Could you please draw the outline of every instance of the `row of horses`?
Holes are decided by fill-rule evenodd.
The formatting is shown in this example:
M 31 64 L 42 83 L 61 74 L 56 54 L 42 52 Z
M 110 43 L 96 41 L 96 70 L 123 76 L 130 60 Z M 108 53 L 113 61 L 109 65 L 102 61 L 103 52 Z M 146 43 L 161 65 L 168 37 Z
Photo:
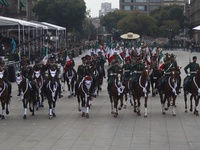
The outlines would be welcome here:
M 122 83 L 123 72 L 122 70 L 112 76 L 115 76 L 115 81 L 112 85 L 111 90 L 109 96 L 111 104 L 111 112 L 116 118 L 118 115 L 118 110 L 122 109 L 122 107 L 126 108 L 128 99 L 133 107 L 133 111 L 140 115 L 141 115 L 141 104 L 140 99 L 144 96 L 144 117 L 147 117 L 147 110 L 148 98 L 150 91 L 150 82 L 151 84 L 152 96 L 155 96 L 155 92 L 159 94 L 160 100 L 162 107 L 162 112 L 164 115 L 171 105 L 172 107 L 173 116 L 176 116 L 176 100 L 179 90 L 178 82 L 180 77 L 180 70 L 176 68 L 172 69 L 170 75 L 166 84 L 163 89 L 158 86 L 162 80 L 163 74 L 158 70 L 153 70 L 152 74 L 151 71 L 146 67 L 133 88 L 131 78 L 124 83 Z M 40 70 L 34 70 L 34 80 L 37 85 L 35 89 L 33 88 L 31 83 L 28 79 L 23 77 L 19 71 L 16 75 L 16 81 L 19 87 L 20 95 L 21 99 L 23 103 L 24 113 L 23 118 L 26 119 L 27 117 L 27 109 L 29 104 L 29 109 L 34 116 L 35 114 L 35 109 L 38 110 L 39 108 L 44 106 L 44 96 L 47 98 L 49 107 L 49 117 L 50 119 L 56 116 L 55 109 L 59 90 L 58 81 L 56 77 L 57 69 L 53 67 L 49 69 L 49 74 L 48 78 L 44 79 L 42 75 Z M 91 106 L 92 97 L 96 97 L 101 89 L 101 86 L 103 82 L 103 76 L 100 76 L 99 70 L 93 70 L 93 76 L 85 76 L 82 80 L 78 85 L 78 89 L 74 92 L 74 86 L 77 78 L 74 73 L 72 69 L 70 69 L 64 73 L 64 76 L 60 76 L 61 79 L 63 77 L 64 84 L 63 87 L 65 86 L 65 82 L 67 82 L 68 88 L 68 96 L 69 98 L 76 93 L 77 98 L 78 102 L 78 110 L 82 112 L 82 117 L 89 118 L 89 110 Z M 190 111 L 194 113 L 195 115 L 199 116 L 198 108 L 200 92 L 200 69 L 197 70 L 196 76 L 192 80 L 189 90 L 184 89 L 185 111 L 187 113 L 187 96 L 188 92 L 191 94 L 190 99 Z M 5 117 L 5 113 L 9 114 L 8 106 L 10 102 L 10 97 L 8 91 L 8 87 L 6 83 L 3 78 L 4 70 L 0 68 L 0 96 L 2 108 L 2 113 L 0 116 L 3 120 Z M 192 101 L 193 97 L 195 101 L 195 105 L 193 108 Z M 185 83 L 186 77 L 183 82 Z
M 152 91 L 152 96 L 154 96 L 158 93 L 160 100 L 161 104 L 162 114 L 166 114 L 166 112 L 169 108 L 171 105 L 172 109 L 172 112 L 173 116 L 176 116 L 176 100 L 179 93 L 180 87 L 178 82 L 180 82 L 180 72 L 179 68 L 172 68 L 170 74 L 166 83 L 164 87 L 159 86 L 161 82 L 163 77 L 163 73 L 159 70 L 155 70 L 151 71 L 147 68 L 145 68 L 137 81 L 135 86 L 133 88 L 132 83 L 132 79 L 127 80 L 123 86 L 122 80 L 123 72 L 124 71 L 119 71 L 118 73 L 112 74 L 115 76 L 115 80 L 112 86 L 109 96 L 111 104 L 111 114 L 114 114 L 114 118 L 118 116 L 118 110 L 122 110 L 123 105 L 125 109 L 126 107 L 128 99 L 133 107 L 133 111 L 137 113 L 137 115 L 141 116 L 141 98 L 144 97 L 144 117 L 147 117 L 148 95 L 149 97 L 150 90 L 150 86 Z M 195 76 L 192 80 L 189 90 L 183 89 L 184 93 L 185 108 L 185 112 L 188 112 L 187 107 L 187 96 L 189 92 L 191 94 L 190 99 L 190 111 L 194 113 L 197 116 L 199 116 L 198 108 L 200 93 L 200 68 L 199 68 Z M 192 101 L 193 97 L 195 102 L 195 106 L 193 107 Z M 183 83 L 185 82 L 188 77 L 184 77 Z

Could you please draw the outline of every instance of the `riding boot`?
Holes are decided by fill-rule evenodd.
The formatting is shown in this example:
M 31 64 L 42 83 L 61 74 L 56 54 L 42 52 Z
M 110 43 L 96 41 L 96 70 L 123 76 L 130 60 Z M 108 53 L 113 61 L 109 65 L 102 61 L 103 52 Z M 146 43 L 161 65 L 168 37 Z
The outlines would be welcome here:
M 10 86 L 12 86 L 10 82 L 7 80 L 5 80 L 5 81 L 8 86 L 8 92 L 11 98 L 12 96 L 11 95 L 11 91 L 12 87 Z

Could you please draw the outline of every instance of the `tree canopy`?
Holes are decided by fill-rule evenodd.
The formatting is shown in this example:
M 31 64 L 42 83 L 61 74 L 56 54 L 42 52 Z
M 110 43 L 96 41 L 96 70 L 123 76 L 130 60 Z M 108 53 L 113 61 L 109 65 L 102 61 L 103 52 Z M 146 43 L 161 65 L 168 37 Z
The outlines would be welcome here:
M 34 5 L 33 10 L 36 16 L 38 21 L 43 21 L 58 25 L 65 27 L 66 27 L 67 32 L 70 31 L 78 31 L 78 32 L 82 31 L 83 26 L 82 25 L 83 22 L 85 18 L 86 12 L 86 5 L 84 1 L 85 0 L 40 0 Z

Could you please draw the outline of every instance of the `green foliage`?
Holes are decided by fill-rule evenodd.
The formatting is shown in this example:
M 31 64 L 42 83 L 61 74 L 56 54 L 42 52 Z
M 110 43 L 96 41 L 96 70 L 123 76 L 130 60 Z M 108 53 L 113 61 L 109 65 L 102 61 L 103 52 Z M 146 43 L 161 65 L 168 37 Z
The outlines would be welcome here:
M 73 30 L 80 32 L 82 29 L 82 22 L 84 21 L 86 13 L 86 6 L 84 0 L 41 0 L 37 2 L 33 8 L 33 11 L 38 19 L 38 21 L 43 21 L 59 25 L 65 27 L 66 27 L 67 32 L 70 31 L 75 31 Z
M 117 24 L 120 20 L 128 15 L 128 12 L 123 11 L 119 10 L 116 10 L 116 11 L 108 13 L 107 15 L 101 18 L 100 17 L 100 22 L 102 26 L 104 26 L 106 29 L 106 31 L 111 32 L 114 27 L 116 29 L 117 28 Z

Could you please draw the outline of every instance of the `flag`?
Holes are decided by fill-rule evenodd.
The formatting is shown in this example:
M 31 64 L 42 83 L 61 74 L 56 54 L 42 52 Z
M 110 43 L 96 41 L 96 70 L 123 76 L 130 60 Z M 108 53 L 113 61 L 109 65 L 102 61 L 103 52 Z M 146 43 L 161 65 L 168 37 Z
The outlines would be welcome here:
M 159 56 L 159 69 L 162 70 L 164 66 L 164 54 L 163 56 L 162 51 Z
M 13 53 L 15 51 L 16 47 L 16 43 L 13 37 L 12 36 L 12 40 L 11 43 L 13 47 Z
M 129 59 L 130 61 L 131 58 L 129 53 L 129 49 L 126 48 L 125 53 L 125 59 Z
M 48 58 L 48 54 L 42 59 L 42 63 L 45 65 L 47 64 Z
M 67 54 L 66 59 L 66 64 L 64 69 L 65 71 L 72 65 L 72 61 Z

